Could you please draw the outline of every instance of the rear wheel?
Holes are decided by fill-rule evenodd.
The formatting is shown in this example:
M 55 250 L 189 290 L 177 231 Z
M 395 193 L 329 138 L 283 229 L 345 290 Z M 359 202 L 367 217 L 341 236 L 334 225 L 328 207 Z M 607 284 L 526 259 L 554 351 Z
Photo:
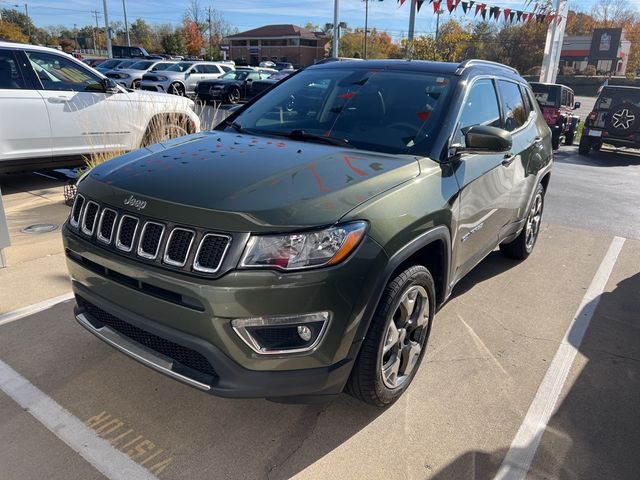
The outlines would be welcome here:
M 555 150 L 559 149 L 560 143 L 560 135 L 559 131 L 554 131 L 552 135 L 551 144 L 552 142 L 552 149 Z
M 393 403 L 406 390 L 413 379 L 424 355 L 435 310 L 435 290 L 433 278 L 425 266 L 415 265 L 398 274 L 386 286 L 356 361 L 347 385 L 347 391 L 353 396 L 367 403 L 378 406 L 383 406 Z
M 542 185 L 538 184 L 531 207 L 527 215 L 525 226 L 521 232 L 515 240 L 507 244 L 501 244 L 500 249 L 502 253 L 509 257 L 521 260 L 526 259 L 532 252 L 537 240 L 540 228 L 542 215 L 544 206 L 544 189 Z
M 585 132 L 584 131 L 580 140 L 578 150 L 580 155 L 588 155 L 589 152 L 591 148 L 591 142 Z

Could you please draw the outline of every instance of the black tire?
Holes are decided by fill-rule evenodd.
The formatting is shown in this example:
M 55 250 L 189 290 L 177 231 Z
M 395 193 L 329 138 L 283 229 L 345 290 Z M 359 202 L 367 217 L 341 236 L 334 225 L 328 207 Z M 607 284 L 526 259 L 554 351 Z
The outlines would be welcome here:
M 573 145 L 575 133 L 574 129 L 571 130 L 565 133 L 565 136 L 564 145 L 570 146 Z
M 132 89 L 139 89 L 140 87 L 141 80 L 137 79 L 132 82 Z
M 530 255 L 534 248 L 538 237 L 544 206 L 544 189 L 542 185 L 538 184 L 531 207 L 530 207 L 525 221 L 525 225 L 516 239 L 509 243 L 504 244 L 500 244 L 500 249 L 503 254 L 508 257 L 520 260 L 525 260 Z
M 553 150 L 558 150 L 560 146 L 560 136 L 559 132 L 553 132 L 551 140 Z
M 169 93 L 174 94 L 180 96 L 185 96 L 186 93 L 184 87 L 181 83 L 177 82 L 175 82 L 170 85 L 168 94 Z
M 430 331 L 435 311 L 435 288 L 433 278 L 427 268 L 421 265 L 413 265 L 391 279 L 383 293 L 347 384 L 347 393 L 362 401 L 377 406 L 386 406 L 397 400 L 408 387 L 416 374 L 426 350 Z M 418 354 L 407 353 L 408 357 L 415 360 L 409 374 L 397 378 L 405 378 L 396 388 L 388 388 L 383 377 L 383 363 L 386 355 L 383 351 L 392 322 L 394 327 L 401 320 L 394 315 L 401 310 L 400 302 L 406 294 L 417 289 L 422 291 L 428 299 L 428 306 L 423 301 L 413 309 L 419 308 L 418 317 L 428 309 L 428 318 L 422 327 L 416 327 L 409 320 L 406 324 L 405 335 L 399 336 L 396 346 L 407 340 L 414 343 L 420 342 L 421 347 Z M 402 364 L 402 353 L 396 356 L 398 364 Z M 411 324 L 415 329 L 409 333 Z
M 593 144 L 592 144 L 591 148 L 595 151 L 600 151 L 600 150 L 602 146 L 602 142 L 597 142 Z
M 582 136 L 580 140 L 578 150 L 579 154 L 584 155 L 588 155 L 591 148 L 591 142 L 587 135 L 585 131 L 583 131 Z
M 239 102 L 241 96 L 240 92 L 238 88 L 234 87 L 230 88 L 226 95 L 226 102 L 230 104 L 235 104 Z

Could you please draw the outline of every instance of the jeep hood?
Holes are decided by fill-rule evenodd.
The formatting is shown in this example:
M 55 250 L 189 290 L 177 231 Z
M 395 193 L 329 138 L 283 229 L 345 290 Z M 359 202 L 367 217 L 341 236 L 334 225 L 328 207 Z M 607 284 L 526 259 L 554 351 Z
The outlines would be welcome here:
M 94 168 L 78 188 L 88 196 L 120 208 L 129 209 L 123 202 L 132 196 L 147 203 L 142 214 L 171 221 L 230 231 L 261 231 L 333 224 L 356 206 L 419 175 L 419 165 L 415 156 L 391 155 L 279 138 L 211 131 L 192 135 L 129 153 Z

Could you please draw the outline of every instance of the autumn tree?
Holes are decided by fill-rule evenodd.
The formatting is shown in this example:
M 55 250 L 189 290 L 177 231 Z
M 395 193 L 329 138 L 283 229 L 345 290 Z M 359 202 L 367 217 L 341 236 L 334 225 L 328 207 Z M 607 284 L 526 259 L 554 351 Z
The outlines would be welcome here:
M 195 21 L 186 16 L 183 21 L 183 30 L 185 38 L 185 42 L 187 51 L 190 56 L 201 56 L 201 50 L 204 45 L 204 40 L 202 34 Z
M 4 21 L 0 21 L 0 40 L 12 41 L 17 42 L 23 42 L 23 43 L 28 41 L 28 36 L 22 32 L 21 28 L 18 25 Z
M 389 58 L 390 54 L 398 55 L 398 48 L 394 46 L 392 39 L 386 32 L 381 32 L 373 28 L 367 36 L 367 58 L 373 59 L 382 58 Z M 360 58 L 364 58 L 364 29 L 356 29 L 343 34 L 340 38 L 340 56 L 345 57 Z
M 464 26 L 455 20 L 451 19 L 441 26 L 436 43 L 435 59 L 440 61 L 455 62 L 461 61 L 467 57 L 467 51 L 470 45 L 472 38 L 472 32 L 469 26 Z

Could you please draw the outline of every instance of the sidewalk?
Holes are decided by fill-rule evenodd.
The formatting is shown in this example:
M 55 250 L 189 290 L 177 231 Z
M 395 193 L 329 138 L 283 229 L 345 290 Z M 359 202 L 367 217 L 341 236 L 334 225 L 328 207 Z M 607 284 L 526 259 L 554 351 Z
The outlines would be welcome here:
M 12 245 L 5 250 L 8 267 L 0 269 L 0 314 L 8 312 L 70 291 L 70 283 L 66 268 L 60 229 L 69 214 L 69 208 L 64 203 L 63 182 L 30 174 L 0 177 L 2 193 Z M 26 226 L 45 223 L 58 225 L 57 229 L 51 232 L 30 234 L 21 232 Z

